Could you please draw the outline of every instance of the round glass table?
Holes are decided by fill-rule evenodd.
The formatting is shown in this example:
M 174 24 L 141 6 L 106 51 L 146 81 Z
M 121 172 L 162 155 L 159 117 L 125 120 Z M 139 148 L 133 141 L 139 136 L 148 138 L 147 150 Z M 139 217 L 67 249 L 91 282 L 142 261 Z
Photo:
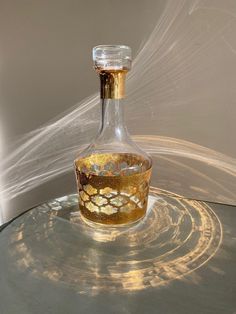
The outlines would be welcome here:
M 81 217 L 78 207 L 77 194 L 72 194 L 55 199 L 27 211 L 3 228 L 0 234 L 0 263 L 1 267 L 0 290 L 1 299 L 0 306 L 0 314 L 11 313 L 23 314 L 42 313 L 163 313 L 236 313 L 236 272 L 235 268 L 236 256 L 236 207 L 193 200 L 154 187 L 150 189 L 147 214 L 144 219 L 130 227 L 112 227 L 89 223 Z

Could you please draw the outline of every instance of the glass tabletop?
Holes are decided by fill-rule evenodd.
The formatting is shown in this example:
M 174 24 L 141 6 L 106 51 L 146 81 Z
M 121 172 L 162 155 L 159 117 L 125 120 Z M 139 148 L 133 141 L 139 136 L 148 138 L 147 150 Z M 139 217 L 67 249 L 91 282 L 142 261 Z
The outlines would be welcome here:
M 172 193 L 152 187 L 150 190 L 147 213 L 144 219 L 130 227 L 111 227 L 90 223 L 82 218 L 78 209 L 77 195 L 73 194 L 55 199 L 29 210 L 6 226 L 0 233 L 0 263 L 1 267 L 0 290 L 1 299 L 0 306 L 0 313 L 30 314 L 35 313 L 173 313 L 231 313 L 236 313 L 236 244 L 236 207 L 188 199 Z

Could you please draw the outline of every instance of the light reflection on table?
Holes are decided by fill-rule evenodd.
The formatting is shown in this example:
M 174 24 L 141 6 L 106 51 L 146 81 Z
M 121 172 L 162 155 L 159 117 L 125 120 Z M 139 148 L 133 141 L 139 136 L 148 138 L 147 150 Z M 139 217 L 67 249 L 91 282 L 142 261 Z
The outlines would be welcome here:
M 81 294 L 94 295 L 105 292 L 113 293 L 143 290 L 148 288 L 168 285 L 172 280 L 187 280 L 187 275 L 203 265 L 217 252 L 222 240 L 222 230 L 220 221 L 214 212 L 206 203 L 185 199 L 173 194 L 153 187 L 150 192 L 147 216 L 137 224 L 131 227 L 111 227 L 88 224 L 82 219 L 78 210 L 77 195 L 70 195 L 56 199 L 35 208 L 20 217 L 13 223 L 14 228 L 10 233 L 9 243 L 10 247 L 8 254 L 14 270 L 23 274 L 65 285 Z M 8 233 L 8 227 L 4 232 Z

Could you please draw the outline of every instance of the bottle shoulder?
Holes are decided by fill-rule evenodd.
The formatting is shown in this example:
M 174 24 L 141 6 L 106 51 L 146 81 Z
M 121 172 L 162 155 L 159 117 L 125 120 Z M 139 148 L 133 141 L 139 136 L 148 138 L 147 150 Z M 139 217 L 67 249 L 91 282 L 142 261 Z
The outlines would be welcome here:
M 103 163 L 108 163 L 107 167 L 116 164 L 115 168 L 122 167 L 128 171 L 140 172 L 140 168 L 143 171 L 148 170 L 152 165 L 152 161 L 151 157 L 134 142 L 130 138 L 130 141 L 122 142 L 116 142 L 100 143 L 96 141 L 92 142 L 89 146 L 78 155 L 75 161 L 75 163 L 77 166 L 85 162 L 85 164 L 89 163 L 93 167 L 93 163 L 95 166 Z

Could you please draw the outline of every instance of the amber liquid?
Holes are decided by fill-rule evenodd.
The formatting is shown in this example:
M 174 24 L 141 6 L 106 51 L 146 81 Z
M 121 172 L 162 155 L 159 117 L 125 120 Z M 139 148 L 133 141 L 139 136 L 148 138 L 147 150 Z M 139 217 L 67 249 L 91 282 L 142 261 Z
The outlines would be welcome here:
M 125 191 L 107 188 L 108 191 L 104 193 L 104 189 L 97 190 L 96 194 L 90 195 L 88 189 L 88 194 L 83 190 L 79 190 L 80 198 L 80 206 L 81 214 L 86 218 L 93 221 L 98 223 L 109 224 L 125 224 L 136 221 L 145 215 L 147 206 L 147 197 L 145 197 L 140 200 L 139 197 L 134 194 L 130 194 Z M 103 186 L 105 180 L 109 179 L 102 176 L 97 176 L 97 178 Z M 117 185 L 122 185 L 123 177 L 115 177 Z
M 126 154 L 99 154 L 92 155 L 82 160 L 75 161 L 79 198 L 79 205 L 82 215 L 89 220 L 98 223 L 113 225 L 132 223 L 142 218 L 146 214 L 149 186 L 149 181 L 152 168 L 146 169 L 146 165 L 144 160 L 140 161 L 140 157 L 136 155 Z

